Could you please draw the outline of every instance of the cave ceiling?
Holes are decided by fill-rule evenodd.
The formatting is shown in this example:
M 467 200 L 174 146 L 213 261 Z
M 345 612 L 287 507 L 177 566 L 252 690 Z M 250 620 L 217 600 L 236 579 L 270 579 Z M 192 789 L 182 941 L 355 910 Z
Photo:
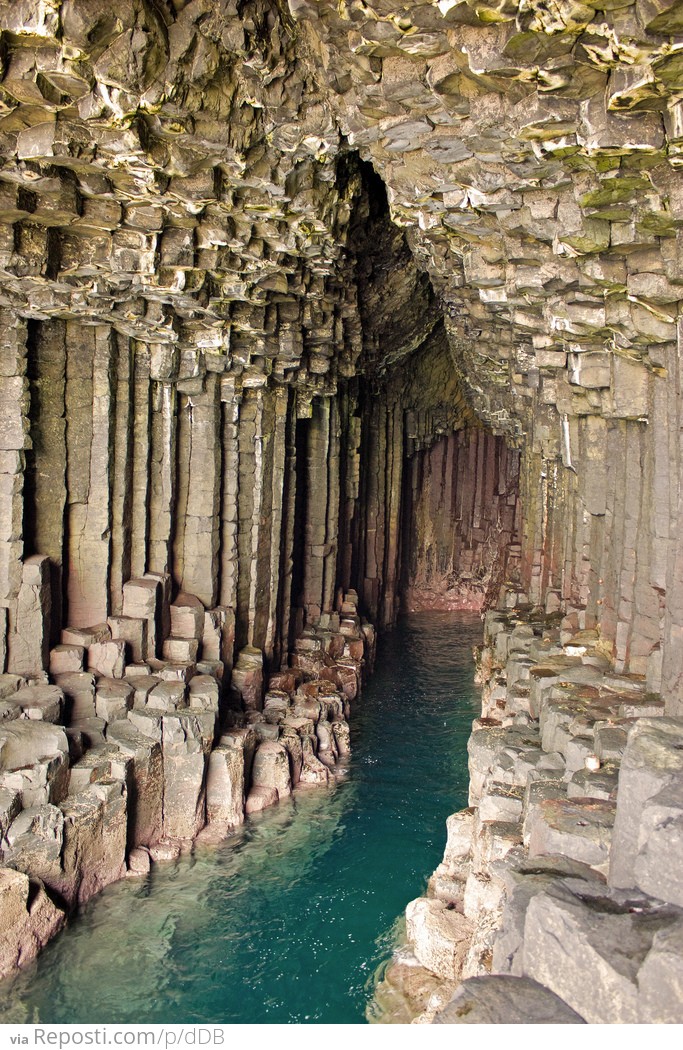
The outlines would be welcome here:
M 679 249 L 683 216 L 683 19 L 680 5 L 661 0 L 532 3 L 442 0 L 407 4 L 290 0 L 290 4 L 212 0 L 131 0 L 113 7 L 107 0 L 8 0 L 0 5 L 0 305 L 27 319 L 76 318 L 87 324 L 106 322 L 152 348 L 157 377 L 192 375 L 198 362 L 247 386 L 289 382 L 308 400 L 362 369 L 379 376 L 424 345 L 446 339 L 455 372 L 481 420 L 521 442 L 531 414 L 548 420 L 545 452 L 558 454 L 562 419 L 590 415 L 634 419 L 647 417 L 650 389 L 675 341 L 683 262 Z

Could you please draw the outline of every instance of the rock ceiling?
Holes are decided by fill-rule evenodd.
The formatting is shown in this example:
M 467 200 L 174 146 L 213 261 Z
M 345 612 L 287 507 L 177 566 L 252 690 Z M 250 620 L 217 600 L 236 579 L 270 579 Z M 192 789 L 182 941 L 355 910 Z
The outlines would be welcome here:
M 683 210 L 683 18 L 681 5 L 662 0 L 532 3 L 439 0 L 404 4 L 291 0 L 289 9 L 259 2 L 130 0 L 115 7 L 105 0 L 8 0 L 0 5 L 2 36 L 0 147 L 0 303 L 27 317 L 103 320 L 156 348 L 158 369 L 191 375 L 199 354 L 214 371 L 230 371 L 254 387 L 272 379 L 293 382 L 311 395 L 333 391 L 337 377 L 353 374 L 361 349 L 349 232 L 360 183 L 359 167 L 344 160 L 353 151 L 371 163 L 387 187 L 390 210 L 422 272 L 428 274 L 442 311 L 456 368 L 464 376 L 475 408 L 491 426 L 521 436 L 532 401 L 538 414 L 553 405 L 562 417 L 594 414 L 631 418 L 646 416 L 649 378 L 663 369 L 667 345 L 674 343 L 683 265 L 678 247 Z M 416 287 L 415 274 L 387 288 L 384 337 L 395 358 L 403 327 L 390 321 Z

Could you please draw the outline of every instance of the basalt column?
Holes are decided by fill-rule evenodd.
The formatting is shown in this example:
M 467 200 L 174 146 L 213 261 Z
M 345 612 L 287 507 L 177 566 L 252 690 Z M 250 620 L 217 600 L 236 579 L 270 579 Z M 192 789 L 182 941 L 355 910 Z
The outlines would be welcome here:
M 540 412 L 529 428 L 529 442 L 522 450 L 520 483 L 524 512 L 520 592 L 550 613 L 562 609 L 571 629 L 597 629 L 618 670 L 645 676 L 650 690 L 666 695 L 671 713 L 678 711 L 680 671 L 677 642 L 681 615 L 677 602 L 679 565 L 678 554 L 679 447 L 673 438 L 680 413 L 679 400 L 663 377 L 653 373 L 635 380 L 628 365 L 613 361 L 616 391 L 605 398 L 608 408 L 604 417 L 567 415 L 562 421 L 554 444 Z M 676 374 L 676 351 L 667 358 L 672 374 Z M 623 375 L 628 373 L 630 387 L 621 386 Z
M 508 449 L 503 439 L 480 429 L 465 429 L 437 439 L 431 447 L 411 457 L 409 478 L 405 487 L 407 505 L 403 517 L 408 533 L 404 571 L 405 591 L 403 599 L 406 609 L 479 609 L 498 602 L 501 589 L 516 571 L 519 557 L 519 506 L 517 497 L 519 453 Z

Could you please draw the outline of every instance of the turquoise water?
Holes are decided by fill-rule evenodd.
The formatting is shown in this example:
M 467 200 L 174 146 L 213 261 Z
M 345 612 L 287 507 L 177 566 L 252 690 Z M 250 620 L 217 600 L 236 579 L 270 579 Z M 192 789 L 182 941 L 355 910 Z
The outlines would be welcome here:
M 303 791 L 251 821 L 221 847 L 203 847 L 174 864 L 157 865 L 146 880 L 126 880 L 100 893 L 21 977 L 0 987 L 0 1021 L 107 1023 L 171 1022 L 264 1023 L 363 1023 L 377 966 L 391 954 L 393 930 L 408 901 L 422 892 L 444 849 L 446 815 L 467 804 L 466 745 L 473 717 L 478 714 L 478 695 L 473 683 L 472 645 L 481 641 L 481 622 L 477 617 L 436 613 L 408 616 L 380 641 L 376 670 L 355 708 L 352 724 L 353 755 L 347 776 L 335 789 Z

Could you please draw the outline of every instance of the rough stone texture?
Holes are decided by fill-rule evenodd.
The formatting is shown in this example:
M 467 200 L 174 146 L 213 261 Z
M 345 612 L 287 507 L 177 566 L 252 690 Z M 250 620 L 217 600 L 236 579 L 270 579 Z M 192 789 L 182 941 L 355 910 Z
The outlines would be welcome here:
M 38 883 L 31 883 L 27 876 L 15 870 L 4 868 L 0 870 L 0 921 L 2 929 L 0 956 L 0 977 L 8 976 L 16 969 L 28 965 L 49 940 L 64 926 L 66 916 L 47 896 L 43 887 Z
M 244 820 L 245 790 L 245 750 L 229 738 L 221 738 L 217 747 L 212 750 L 209 760 L 207 775 L 207 792 L 206 799 L 208 823 L 221 823 L 231 827 L 241 824 Z
M 125 57 L 138 6 L 107 36 L 103 52 L 83 31 L 89 16 L 78 0 L 43 31 L 28 7 L 21 29 L 7 12 L 10 38 L 40 40 L 43 66 L 24 68 L 21 49 L 7 80 L 8 106 L 25 129 L 7 134 L 4 223 L 16 243 L 3 272 L 9 317 L 30 295 L 38 316 L 7 325 L 6 394 L 19 406 L 2 447 L 20 453 L 29 442 L 24 547 L 48 554 L 54 621 L 67 600 L 70 625 L 83 627 L 111 615 L 113 633 L 133 647 L 135 660 L 159 653 L 172 581 L 210 608 L 225 608 L 223 639 L 234 629 L 239 650 L 250 644 L 281 658 L 288 649 L 291 604 L 305 608 L 310 618 L 332 612 L 336 585 L 355 586 L 378 623 L 392 622 L 398 609 L 397 585 L 414 554 L 401 550 L 404 454 L 412 456 L 410 502 L 421 522 L 418 480 L 426 462 L 440 513 L 429 512 L 419 533 L 436 526 L 429 562 L 414 568 L 416 591 L 443 590 L 452 604 L 458 579 L 475 605 L 495 594 L 502 576 L 519 561 L 518 451 L 479 428 L 462 383 L 463 374 L 428 248 L 401 232 L 410 222 L 403 203 L 391 201 L 393 227 L 375 179 L 356 159 L 358 128 L 346 126 L 359 60 L 364 93 L 389 61 L 391 82 L 414 81 L 421 49 L 394 67 L 390 52 L 357 59 L 355 42 L 343 92 L 316 75 L 331 32 L 344 53 L 349 43 L 343 22 L 255 3 L 247 35 L 230 1 L 206 20 L 201 0 L 157 19 L 140 14 L 154 59 L 134 74 Z M 348 383 L 357 370 L 374 378 L 419 349 L 413 376 L 388 383 L 377 400 Z M 107 125 L 154 108 L 141 146 L 133 119 L 116 145 Z M 389 152 L 371 158 L 391 189 L 392 161 L 407 147 L 390 134 Z M 6 476 L 20 512 L 22 461 L 7 455 Z M 453 548 L 443 550 L 442 522 L 454 515 L 464 523 Z M 453 122 L 444 95 L 429 88 L 440 127 Z M 177 124 L 178 100 L 190 112 L 204 114 L 195 132 Z M 12 632 L 19 590 L 16 573 L 6 589 Z M 69 126 L 74 119 L 84 140 L 70 158 Z M 463 158 L 436 150 L 428 164 L 459 164 Z M 21 555 L 21 533 L 7 538 L 12 566 Z M 139 631 L 121 620 L 146 620 L 148 654 Z M 436 478 L 442 457 L 452 470 L 445 486 Z M 296 494 L 303 484 L 326 498 L 311 501 Z M 457 287 L 462 283 L 462 255 L 453 255 Z M 230 664 L 233 654 L 213 651 L 205 656 Z M 465 425 L 475 428 L 442 440 L 442 433 Z M 386 259 L 401 262 L 388 282 Z M 457 245 L 453 227 L 443 226 L 445 238 Z
M 119 720 L 107 727 L 106 735 L 108 743 L 114 744 L 123 756 L 132 758 L 132 773 L 127 779 L 129 822 L 129 840 L 134 846 L 155 844 L 163 835 L 163 759 L 161 742 L 151 740 L 138 730 L 128 721 Z
M 456 980 L 461 974 L 465 956 L 472 931 L 472 925 L 467 919 L 442 901 L 419 898 L 411 903 L 406 910 L 407 932 L 419 962 L 432 972 L 447 980 Z
M 85 902 L 105 886 L 122 877 L 126 870 L 127 814 L 125 783 L 103 781 L 92 785 L 82 792 L 71 796 L 63 806 L 64 817 L 63 876 L 53 886 L 69 904 Z
M 551 991 L 534 981 L 528 979 L 500 976 L 485 976 L 465 980 L 450 1002 L 436 1014 L 433 1024 L 583 1024 L 584 1020 Z
M 615 808 L 612 802 L 561 799 L 544 801 L 538 808 L 530 827 L 527 846 L 529 857 L 551 854 L 559 854 L 589 865 L 604 874 L 609 866 L 610 846 Z
M 265 741 L 258 746 L 254 757 L 252 771 L 252 782 L 255 787 L 276 789 L 278 798 L 285 797 L 291 793 L 291 783 L 288 754 L 286 749 L 283 745 L 276 742 Z
M 518 531 L 520 520 L 517 510 L 518 454 L 508 451 L 504 441 L 483 431 L 459 431 L 440 439 L 430 448 L 413 457 L 408 509 L 413 525 L 407 557 L 410 584 L 403 597 L 407 610 L 479 608 L 497 598 L 502 580 L 515 570 L 520 549 Z
M 683 920 L 683 913 L 646 898 L 592 893 L 586 900 L 587 908 L 581 907 L 582 887 L 567 886 L 535 897 L 528 907 L 524 936 L 524 972 L 555 992 L 589 1023 L 638 1023 L 641 1019 L 640 999 L 647 994 L 648 1004 L 644 1008 L 652 1021 L 657 1014 L 652 984 L 648 982 L 645 989 L 640 987 L 639 972 L 654 946 L 654 937 L 660 933 L 680 937 Z M 661 1001 L 680 1018 L 681 1012 L 662 990 Z M 650 973 L 654 974 L 665 958 L 665 953 L 650 964 Z
M 470 742 L 470 808 L 448 818 L 448 839 L 443 860 L 428 883 L 427 897 L 411 904 L 407 913 L 408 948 L 400 948 L 379 985 L 368 1017 L 400 1009 L 417 1023 L 441 1023 L 436 1010 L 391 990 L 401 983 L 402 952 L 413 951 L 425 967 L 442 978 L 431 992 L 433 1002 L 450 998 L 449 984 L 436 949 L 429 955 L 429 918 L 446 908 L 469 921 L 460 973 L 464 982 L 454 998 L 457 1008 L 447 1023 L 506 1023 L 503 989 L 523 986 L 498 982 L 483 975 L 536 981 L 543 1001 L 560 1011 L 534 1020 L 529 999 L 511 991 L 530 1013 L 510 1007 L 512 1023 L 562 1023 L 562 1012 L 569 1010 L 588 1023 L 679 1023 L 682 922 L 679 855 L 682 798 L 679 719 L 664 716 L 664 705 L 648 691 L 644 677 L 616 672 L 605 657 L 600 633 L 538 610 L 489 611 L 485 619 L 485 645 L 476 658 L 483 687 L 483 716 L 475 721 Z M 529 706 L 519 711 L 524 683 L 529 681 Z
M 415 1 L 399 10 L 385 3 L 256 0 L 123 5 L 114 20 L 90 1 L 1 3 L 0 257 L 0 668 L 44 687 L 51 661 L 75 762 L 103 746 L 124 720 L 151 743 L 101 775 L 85 760 L 95 779 L 67 834 L 87 845 L 100 824 L 103 785 L 155 784 L 143 837 L 157 837 L 157 761 L 162 755 L 163 836 L 191 839 L 205 819 L 207 765 L 216 733 L 253 724 L 265 784 L 245 788 L 248 809 L 260 808 L 290 780 L 327 784 L 347 743 L 339 714 L 356 697 L 374 645 L 360 614 L 387 626 L 405 603 L 500 607 L 487 626 L 484 709 L 470 744 L 473 840 L 468 850 L 453 849 L 442 878 L 468 888 L 468 910 L 491 912 L 477 926 L 465 967 L 485 968 L 493 948 L 502 882 L 494 869 L 524 839 L 543 851 L 582 839 L 536 821 L 572 783 L 570 806 L 609 808 L 610 798 L 580 802 L 590 763 L 622 764 L 610 859 L 610 884 L 632 890 L 635 883 L 679 902 L 677 750 L 680 726 L 655 730 L 649 720 L 683 713 L 683 504 L 680 385 L 683 190 L 678 8 L 652 3 L 594 6 Z M 61 862 L 59 806 L 72 807 L 53 757 L 29 749 L 30 764 L 4 769 L 5 790 L 30 804 L 12 819 L 14 854 L 53 877 Z M 70 898 L 91 892 L 124 863 L 118 848 L 91 874 L 74 863 L 67 874 Z M 9 725 L 26 723 L 39 741 L 47 723 L 23 716 L 55 707 L 19 704 L 3 696 L 3 756 L 14 750 Z M 287 710 L 264 706 L 268 673 L 290 664 L 296 678 Z M 94 678 L 122 679 L 129 654 L 137 665 L 133 699 Z M 335 711 L 309 686 L 322 681 L 337 694 Z M 173 855 L 176 844 L 154 842 L 156 856 Z M 191 685 L 208 670 L 217 685 Z
M 662 824 L 666 828 L 667 848 L 676 856 L 678 812 L 675 797 L 683 785 L 683 751 L 681 747 L 682 722 L 678 719 L 643 719 L 635 724 L 629 735 L 627 748 L 621 765 L 614 832 L 615 844 L 609 871 L 610 884 L 619 887 L 641 885 L 638 875 L 649 885 L 640 887 L 657 896 L 680 903 L 681 893 L 677 886 L 676 872 L 669 863 L 662 865 Z M 664 807 L 657 810 L 658 802 Z

